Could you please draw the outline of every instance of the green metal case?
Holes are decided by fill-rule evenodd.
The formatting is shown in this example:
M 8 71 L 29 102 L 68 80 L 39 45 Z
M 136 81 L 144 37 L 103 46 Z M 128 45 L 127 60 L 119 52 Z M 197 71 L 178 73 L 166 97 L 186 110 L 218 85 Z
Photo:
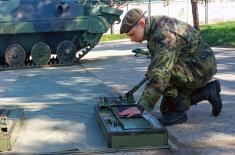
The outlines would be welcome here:
M 24 113 L 23 109 L 0 109 L 0 151 L 10 151 L 12 148 L 17 138 L 19 130 L 23 123 Z
M 168 134 L 167 129 L 163 126 L 161 124 L 158 120 L 149 113 L 145 112 L 143 114 L 133 117 L 129 118 L 125 117 L 120 117 L 117 112 L 121 109 L 130 107 L 131 106 L 135 106 L 137 105 L 132 105 L 118 104 L 110 103 L 110 106 L 104 106 L 104 104 L 98 104 L 94 105 L 95 117 L 102 132 L 107 142 L 109 148 L 117 148 L 115 149 L 126 148 L 148 147 L 169 148 L 168 141 Z

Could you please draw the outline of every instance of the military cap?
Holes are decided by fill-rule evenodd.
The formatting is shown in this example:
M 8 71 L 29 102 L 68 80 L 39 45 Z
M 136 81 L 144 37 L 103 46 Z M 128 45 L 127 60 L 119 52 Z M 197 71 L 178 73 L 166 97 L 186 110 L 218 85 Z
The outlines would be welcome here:
M 134 9 L 129 10 L 124 17 L 121 24 L 120 30 L 120 34 L 127 33 L 135 26 L 142 17 L 144 17 L 144 14 L 142 10 L 138 8 L 134 8 Z

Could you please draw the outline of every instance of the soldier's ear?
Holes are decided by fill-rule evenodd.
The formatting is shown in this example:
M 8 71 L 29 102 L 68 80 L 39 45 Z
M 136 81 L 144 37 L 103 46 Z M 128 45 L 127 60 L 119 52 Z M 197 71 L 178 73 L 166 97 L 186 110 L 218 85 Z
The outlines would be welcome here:
M 143 17 L 139 22 L 140 27 L 143 28 L 145 27 L 145 19 Z

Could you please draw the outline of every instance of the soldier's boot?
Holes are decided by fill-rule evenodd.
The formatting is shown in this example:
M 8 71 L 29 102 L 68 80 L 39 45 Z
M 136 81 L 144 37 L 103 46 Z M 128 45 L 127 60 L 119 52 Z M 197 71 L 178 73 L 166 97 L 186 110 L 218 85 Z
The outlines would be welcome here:
M 174 102 L 173 97 L 165 96 L 164 96 L 160 104 L 160 113 L 157 111 L 152 111 L 151 114 L 158 119 L 162 117 L 162 115 L 165 115 L 169 112 L 174 112 L 175 110 L 175 102 L 174 104 L 175 100 Z
M 160 111 L 162 115 L 164 115 L 168 113 L 169 112 L 174 112 L 176 110 L 175 103 L 173 102 L 175 102 L 173 97 L 164 96 L 160 105 Z
M 219 115 L 221 111 L 222 107 L 222 102 L 220 94 L 221 90 L 219 81 L 217 80 L 215 80 L 200 88 L 193 92 L 191 96 L 190 97 L 191 101 L 191 105 L 194 105 L 201 101 L 206 100 L 208 100 L 212 106 L 212 113 L 215 117 Z
M 163 115 L 158 119 L 163 125 L 171 125 L 176 124 L 183 123 L 187 121 L 187 114 L 182 101 L 180 97 L 179 98 L 178 96 L 174 98 L 175 110 L 176 111 L 170 111 Z

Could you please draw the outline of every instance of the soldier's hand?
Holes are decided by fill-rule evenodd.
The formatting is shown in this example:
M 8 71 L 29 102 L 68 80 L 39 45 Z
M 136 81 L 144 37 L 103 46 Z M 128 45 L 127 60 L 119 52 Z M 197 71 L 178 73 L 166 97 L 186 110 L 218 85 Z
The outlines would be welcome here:
M 127 109 L 126 109 L 119 113 L 120 116 L 124 116 L 129 117 L 127 118 L 134 116 L 132 115 L 136 115 L 141 114 L 141 111 L 136 107 L 131 107 Z

